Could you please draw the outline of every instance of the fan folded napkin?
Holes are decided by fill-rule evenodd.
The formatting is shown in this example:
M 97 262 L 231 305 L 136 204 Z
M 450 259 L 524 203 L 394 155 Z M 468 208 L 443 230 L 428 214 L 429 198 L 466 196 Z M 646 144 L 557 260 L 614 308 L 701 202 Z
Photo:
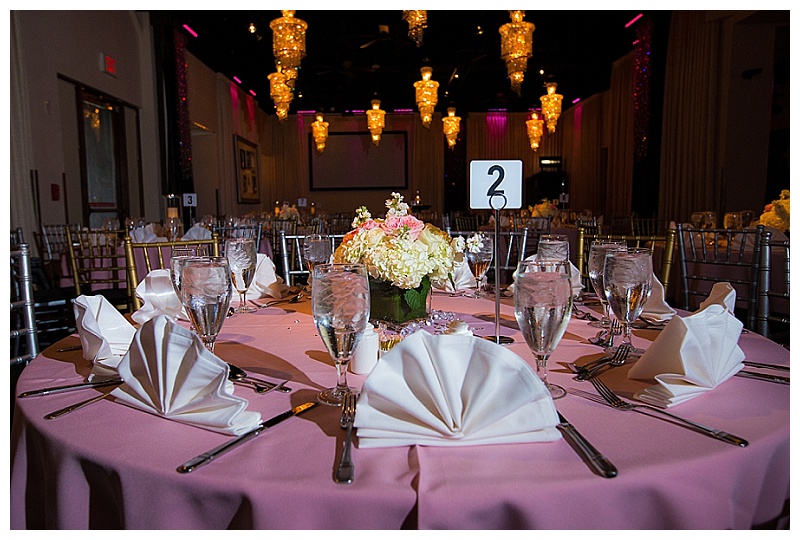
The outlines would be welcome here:
M 104 297 L 100 295 L 91 296 L 81 295 L 74 300 L 74 312 L 77 330 L 81 343 L 84 358 L 92 363 L 92 371 L 89 377 L 90 382 L 96 377 L 103 378 L 117 376 L 117 367 L 123 355 L 127 353 L 136 330 L 115 307 Z
M 172 283 L 170 270 L 164 269 L 154 269 L 136 286 L 136 294 L 145 303 L 142 307 L 132 314 L 132 319 L 137 323 L 142 324 L 158 315 L 163 314 L 174 319 L 179 317 L 188 320 L 186 313 Z
M 148 228 L 137 228 L 132 230 L 130 234 L 131 240 L 135 243 L 142 243 L 163 242 L 167 241 L 166 237 L 158 237 L 155 232 Z
M 196 223 L 190 228 L 182 238 L 182 240 L 203 240 L 210 239 L 212 235 L 211 231 L 210 231 L 198 223 Z
M 133 407 L 176 421 L 231 435 L 239 435 L 256 427 L 261 420 L 260 413 L 246 410 L 249 404 L 247 400 L 233 395 L 233 383 L 228 380 L 228 365 L 205 348 L 197 335 L 179 325 L 164 315 L 159 315 L 142 325 L 134 336 L 130 349 L 119 364 L 118 371 L 125 383 L 111 391 L 116 399 Z
M 670 407 L 686 401 L 715 388 L 742 369 L 745 356 L 738 344 L 743 325 L 732 313 L 726 304 L 733 296 L 731 306 L 735 303 L 735 292 L 729 283 L 717 283 L 709 298 L 719 299 L 719 303 L 709 302 L 688 317 L 674 316 L 658 337 L 629 371 L 628 376 L 633 379 L 653 380 L 657 383 L 637 393 L 635 397 L 644 402 L 664 408 Z
M 452 274 L 452 283 L 448 279 L 442 286 L 436 288 L 442 290 L 448 292 L 455 292 L 476 287 L 476 281 L 469 268 L 469 266 L 465 258 L 462 262 L 455 262 Z M 455 288 L 453 287 L 453 283 L 455 284 Z
M 562 437 L 555 427 L 558 422 L 556 410 L 549 392 L 530 367 L 519 356 L 499 345 L 467 335 L 432 335 L 426 332 L 416 332 L 403 340 L 382 357 L 364 382 L 355 418 L 360 448 L 415 445 L 456 446 L 551 441 Z
M 650 296 L 647 301 L 640 316 L 642 319 L 651 324 L 663 324 L 669 321 L 677 312 L 666 303 L 664 296 L 664 289 L 663 285 L 657 277 L 653 275 L 652 282 L 652 290 Z
M 246 295 L 246 299 L 256 299 L 268 296 L 275 298 L 282 298 L 287 294 L 289 289 L 284 283 L 283 279 L 275 274 L 275 266 L 272 260 L 264 254 L 259 253 L 257 256 L 257 262 L 255 275 Z
M 570 260 L 570 282 L 573 296 L 575 297 L 579 295 L 583 288 L 580 273 Z M 524 259 L 526 261 L 537 261 L 537 254 L 534 254 Z M 510 293 L 514 291 L 514 285 L 513 283 L 507 288 Z M 516 280 L 517 274 L 517 270 L 513 274 L 513 279 Z

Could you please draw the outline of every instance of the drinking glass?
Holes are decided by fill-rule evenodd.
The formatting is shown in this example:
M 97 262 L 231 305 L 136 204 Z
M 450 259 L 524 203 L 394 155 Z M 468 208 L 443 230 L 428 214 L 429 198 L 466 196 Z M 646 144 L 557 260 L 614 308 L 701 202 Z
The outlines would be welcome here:
M 568 261 L 570 255 L 568 238 L 564 235 L 559 235 L 550 234 L 540 236 L 537 251 L 537 259 L 544 260 L 559 260 Z
M 738 212 L 728 212 L 724 214 L 723 225 L 725 229 L 742 229 L 743 225 L 742 214 Z
M 571 316 L 572 302 L 571 282 L 567 273 L 555 271 L 538 271 L 535 263 L 523 261 L 520 266 L 515 283 L 514 294 L 515 314 L 520 330 L 536 360 L 536 373 L 544 383 L 554 400 L 566 395 L 564 388 L 547 382 L 547 361 L 563 336 Z
M 337 386 L 321 391 L 317 399 L 324 404 L 340 406 L 345 395 L 351 392 L 346 379 L 348 364 L 368 324 L 370 312 L 370 296 L 367 269 L 361 264 L 321 264 L 314 267 L 312 295 L 312 312 L 316 327 L 329 353 L 334 360 L 337 372 Z
M 180 290 L 182 266 L 186 259 L 193 257 L 206 257 L 210 255 L 207 246 L 203 245 L 196 246 L 181 246 L 172 248 L 170 256 L 170 268 L 171 280 L 176 293 L 180 299 Z
M 215 340 L 227 316 L 232 294 L 231 274 L 228 260 L 223 257 L 189 257 L 184 260 L 182 269 L 180 286 L 182 303 L 193 327 L 207 349 L 213 353 Z
M 629 248 L 624 251 L 607 251 L 604 269 L 603 284 L 606 298 L 613 312 L 623 327 L 623 335 L 621 343 L 616 347 L 605 350 L 611 352 L 624 345 L 630 347 L 630 356 L 640 356 L 645 350 L 633 347 L 631 340 L 631 325 L 640 315 L 652 289 L 653 268 L 651 250 L 644 248 Z
M 466 251 L 468 266 L 472 274 L 476 281 L 476 291 L 474 297 L 480 298 L 481 282 L 487 271 L 492 260 L 493 254 L 493 240 L 491 236 L 485 233 L 479 233 L 479 241 L 474 248 L 468 247 Z
M 621 240 L 599 240 L 591 243 L 587 268 L 588 267 L 589 278 L 594 290 L 597 295 L 603 309 L 603 314 L 600 321 L 588 323 L 592 326 L 599 328 L 609 328 L 611 324 L 609 304 L 606 298 L 603 280 L 603 274 L 605 263 L 606 254 L 610 251 L 627 251 L 627 244 Z
M 309 272 L 308 286 L 310 287 L 313 280 L 314 267 L 320 264 L 329 264 L 332 251 L 330 238 L 328 235 L 316 234 L 306 235 L 303 242 L 302 257 L 305 265 Z
M 241 314 L 254 312 L 258 308 L 246 306 L 246 294 L 252 282 L 255 275 L 257 262 L 257 257 L 255 245 L 255 240 L 251 238 L 232 238 L 225 241 L 225 255 L 229 262 L 233 286 L 235 287 L 240 296 L 239 305 L 234 312 Z

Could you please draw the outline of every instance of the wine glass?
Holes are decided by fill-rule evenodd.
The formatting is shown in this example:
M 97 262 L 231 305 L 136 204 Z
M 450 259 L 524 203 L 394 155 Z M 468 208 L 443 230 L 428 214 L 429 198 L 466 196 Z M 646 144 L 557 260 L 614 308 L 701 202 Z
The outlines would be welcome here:
M 224 257 L 190 257 L 184 258 L 180 286 L 182 303 L 193 327 L 207 349 L 213 353 L 215 340 L 227 316 L 232 294 L 231 274 L 228 260 Z
M 229 262 L 233 286 L 234 286 L 239 294 L 239 305 L 234 312 L 241 314 L 255 312 L 256 308 L 247 306 L 246 299 L 246 294 L 252 282 L 255 275 L 257 262 L 257 257 L 255 245 L 255 240 L 251 238 L 229 238 L 225 244 L 225 255 Z
M 305 265 L 309 272 L 308 287 L 310 287 L 313 280 L 314 267 L 320 264 L 326 264 L 330 262 L 332 250 L 330 238 L 328 235 L 316 234 L 306 235 L 303 242 L 302 257 Z
M 596 240 L 590 247 L 588 262 L 588 271 L 590 281 L 594 290 L 597 295 L 603 309 L 603 314 L 600 321 L 590 322 L 590 326 L 601 328 L 609 328 L 611 324 L 609 305 L 605 295 L 605 291 L 603 281 L 603 272 L 605 264 L 606 253 L 610 251 L 623 251 L 628 249 L 625 241 L 619 240 Z
M 349 362 L 368 324 L 370 312 L 370 297 L 367 268 L 360 264 L 321 264 L 314 267 L 312 295 L 312 312 L 316 327 L 329 353 L 334 360 L 337 372 L 337 386 L 319 392 L 318 399 L 323 404 L 340 406 L 345 395 L 351 391 L 347 384 L 346 376 Z
M 569 275 L 562 271 L 542 271 L 537 262 L 523 261 L 520 266 L 515 283 L 514 294 L 515 315 L 521 332 L 535 357 L 537 374 L 545 385 L 554 400 L 566 395 L 564 388 L 547 382 L 547 361 L 563 336 L 571 316 L 572 302 L 572 294 Z
M 537 251 L 537 259 L 544 260 L 559 260 L 568 261 L 570 256 L 569 249 L 569 243 L 567 237 L 564 235 L 549 234 L 540 236 Z
M 172 284 L 175 291 L 180 299 L 182 267 L 186 259 L 193 257 L 206 257 L 210 255 L 207 246 L 203 245 L 195 246 L 179 246 L 172 248 L 170 256 L 170 271 Z
M 616 347 L 606 349 L 606 352 L 612 352 L 622 345 L 630 347 L 630 356 L 640 356 L 645 350 L 633 347 L 631 340 L 631 325 L 640 315 L 652 289 L 653 268 L 651 250 L 646 248 L 628 248 L 623 251 L 607 251 L 604 269 L 603 284 L 606 298 L 616 317 L 623 326 L 623 335 L 621 343 Z
M 466 253 L 468 266 L 472 274 L 476 281 L 476 291 L 474 297 L 480 298 L 481 282 L 487 271 L 492 260 L 493 254 L 493 240 L 491 236 L 485 233 L 477 233 L 467 240 L 467 246 Z

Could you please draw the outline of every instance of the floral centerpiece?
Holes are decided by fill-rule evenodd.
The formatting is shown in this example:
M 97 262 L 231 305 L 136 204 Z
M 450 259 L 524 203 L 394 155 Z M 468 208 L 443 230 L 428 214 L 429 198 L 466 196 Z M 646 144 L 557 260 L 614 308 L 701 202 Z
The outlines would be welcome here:
M 536 217 L 553 218 L 558 215 L 558 209 L 556 205 L 552 204 L 549 200 L 545 198 L 537 205 L 528 207 L 532 217 Z
M 766 205 L 759 219 L 761 225 L 773 227 L 785 232 L 790 229 L 790 190 L 782 190 L 778 200 L 773 200 L 772 203 Z
M 299 220 L 300 216 L 299 212 L 295 205 L 289 206 L 288 204 L 284 203 L 279 213 L 279 219 L 286 220 Z
M 409 206 L 398 193 L 392 193 L 392 198 L 386 200 L 387 213 L 385 219 L 373 218 L 366 207 L 359 207 L 352 225 L 355 229 L 345 235 L 333 258 L 335 263 L 360 263 L 365 265 L 370 276 L 371 308 L 371 318 L 400 323 L 427 316 L 428 300 L 432 286 L 441 287 L 451 280 L 455 262 L 463 258 L 464 238 L 452 238 L 444 231 L 409 214 Z

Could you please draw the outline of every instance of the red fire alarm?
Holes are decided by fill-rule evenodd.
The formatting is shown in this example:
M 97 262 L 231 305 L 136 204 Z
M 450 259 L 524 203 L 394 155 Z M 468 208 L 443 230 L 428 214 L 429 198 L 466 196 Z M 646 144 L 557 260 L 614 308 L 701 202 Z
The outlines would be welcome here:
M 60 199 L 60 186 L 57 184 L 51 184 L 51 200 L 54 201 L 59 201 Z

